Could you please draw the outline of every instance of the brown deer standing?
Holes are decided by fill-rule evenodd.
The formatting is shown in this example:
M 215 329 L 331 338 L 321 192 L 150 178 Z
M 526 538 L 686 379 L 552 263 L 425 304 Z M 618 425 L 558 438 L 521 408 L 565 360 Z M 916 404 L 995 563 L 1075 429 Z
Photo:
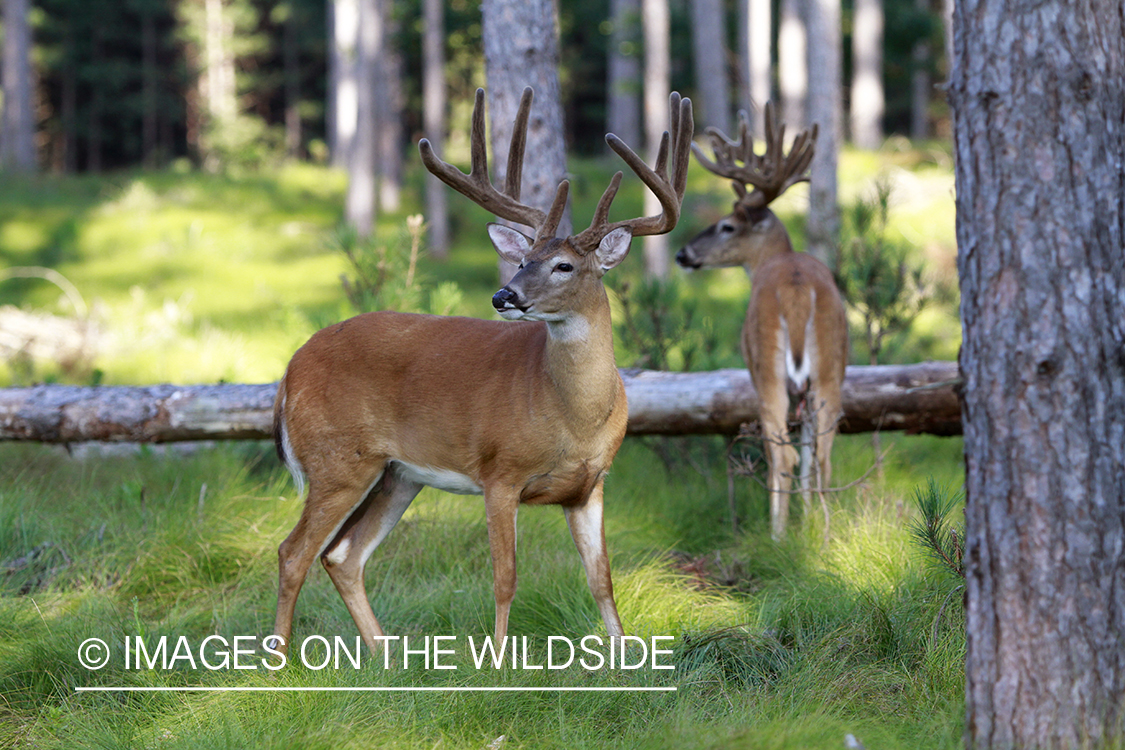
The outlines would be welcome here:
M 761 402 L 760 421 L 767 454 L 772 537 L 783 538 L 788 522 L 788 496 L 794 467 L 801 461 L 800 487 L 807 501 L 814 446 L 817 465 L 814 488 L 819 492 L 829 483 L 831 472 L 831 448 L 841 410 L 841 390 L 847 358 L 848 340 L 844 306 L 830 270 L 813 256 L 795 252 L 784 225 L 767 206 L 793 184 L 809 180 L 805 173 L 812 159 L 817 128 L 798 134 L 787 156 L 783 152 L 784 125 L 779 126 L 772 104 L 766 104 L 766 152 L 756 156 L 745 113 L 741 113 L 740 136 L 735 142 L 716 129 L 707 128 L 716 159 L 710 161 L 694 143 L 692 148 L 703 168 L 731 180 L 737 196 L 733 212 L 700 233 L 677 253 L 676 262 L 689 269 L 743 266 L 751 278 L 752 292 L 742 334 L 742 351 Z M 802 422 L 801 457 L 789 442 L 788 420 L 791 399 L 797 403 L 798 414 L 808 409 Z
M 548 214 L 519 202 L 521 171 L 532 92 L 527 88 L 519 105 L 503 193 L 488 178 L 482 89 L 477 91 L 471 133 L 471 172 L 467 174 L 437 158 L 426 139 L 419 144 L 424 165 L 448 185 L 501 218 L 534 228 L 533 237 L 494 223 L 487 230 L 498 253 L 522 269 L 492 299 L 500 315 L 511 322 L 384 312 L 363 314 L 316 333 L 292 358 L 275 401 L 275 441 L 300 490 L 307 481 L 309 491 L 300 520 L 279 548 L 280 583 L 274 636 L 284 650 L 289 641 L 296 599 L 312 562 L 319 556 L 370 650 L 378 650 L 383 631 L 368 601 L 363 578 L 366 562 L 424 485 L 461 494 L 483 494 L 494 579 L 496 644 L 503 643 L 516 586 L 516 515 L 520 504 L 561 504 L 609 636 L 624 635 L 615 604 L 603 530 L 603 481 L 627 428 L 626 394 L 614 361 L 610 305 L 600 277 L 626 257 L 632 237 L 668 233 L 677 223 L 685 187 L 692 128 L 691 101 L 671 95 L 671 136 L 666 132 L 653 169 L 613 134 L 605 136 L 609 144 L 661 201 L 662 214 L 610 223 L 607 215 L 623 174 L 618 172 L 601 198 L 589 229 L 561 240 L 554 235 L 568 196 L 568 181 L 561 182 Z

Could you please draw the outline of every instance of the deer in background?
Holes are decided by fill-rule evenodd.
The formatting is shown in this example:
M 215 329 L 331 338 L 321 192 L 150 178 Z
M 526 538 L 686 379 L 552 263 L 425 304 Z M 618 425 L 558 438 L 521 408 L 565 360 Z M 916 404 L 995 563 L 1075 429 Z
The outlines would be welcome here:
M 377 651 L 384 633 L 367 599 L 364 566 L 423 486 L 484 497 L 495 597 L 495 643 L 503 644 L 516 585 L 516 516 L 520 504 L 561 504 L 596 603 L 610 637 L 624 635 L 615 604 L 603 530 L 603 482 L 627 428 L 626 394 L 614 360 L 610 307 L 601 276 L 626 258 L 632 237 L 667 233 L 677 224 L 683 199 L 693 126 L 690 100 L 671 95 L 671 121 L 652 169 L 612 133 L 606 141 L 660 200 L 660 215 L 610 222 L 609 210 L 623 175 L 618 171 L 601 197 L 588 229 L 563 239 L 554 236 L 567 200 L 569 183 L 562 180 L 548 213 L 519 202 L 531 89 L 524 90 L 513 131 L 505 187 L 497 191 L 487 173 L 483 90 L 477 90 L 471 129 L 471 171 L 467 174 L 439 159 L 426 139 L 418 145 L 426 167 L 453 189 L 499 217 L 534 229 L 531 236 L 503 225 L 488 224 L 488 233 L 499 255 L 521 269 L 491 300 L 502 318 L 512 322 L 385 312 L 366 313 L 319 331 L 294 355 L 280 384 L 275 403 L 274 433 L 279 453 L 301 490 L 307 482 L 309 492 L 299 521 L 279 548 L 279 593 L 273 643 L 284 649 L 289 642 L 296 600 L 312 562 L 319 556 L 370 650 Z
M 779 126 L 773 104 L 766 104 L 766 153 L 756 156 L 745 112 L 741 113 L 739 139 L 734 142 L 716 128 L 707 128 L 715 157 L 712 162 L 695 143 L 691 145 L 702 167 L 731 181 L 737 197 L 733 212 L 698 234 L 675 255 L 679 265 L 691 269 L 743 266 L 751 278 L 752 292 L 742 334 L 742 352 L 760 400 L 760 420 L 768 467 L 771 531 L 775 540 L 784 537 L 788 522 L 788 499 L 795 465 L 801 462 L 800 483 L 803 496 L 808 500 L 813 451 L 816 459 L 815 487 L 819 494 L 829 482 L 831 473 L 831 448 L 841 411 L 841 391 L 848 351 L 848 337 L 844 306 L 830 270 L 809 254 L 795 252 L 785 226 L 767 206 L 792 185 L 809 179 L 805 173 L 813 157 L 817 128 L 798 133 L 787 156 L 783 151 L 784 125 Z M 801 455 L 790 445 L 788 423 L 791 402 L 802 417 Z

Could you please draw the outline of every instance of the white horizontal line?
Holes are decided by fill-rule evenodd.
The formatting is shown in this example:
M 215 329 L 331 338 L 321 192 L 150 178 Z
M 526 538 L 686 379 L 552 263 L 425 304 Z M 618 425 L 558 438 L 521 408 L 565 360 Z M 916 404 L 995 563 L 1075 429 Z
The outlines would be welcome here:
M 380 687 L 376 686 L 360 687 L 258 687 L 253 686 L 215 687 L 193 686 L 173 687 L 151 686 L 76 686 L 76 692 L 676 692 L 678 687 L 503 687 Z

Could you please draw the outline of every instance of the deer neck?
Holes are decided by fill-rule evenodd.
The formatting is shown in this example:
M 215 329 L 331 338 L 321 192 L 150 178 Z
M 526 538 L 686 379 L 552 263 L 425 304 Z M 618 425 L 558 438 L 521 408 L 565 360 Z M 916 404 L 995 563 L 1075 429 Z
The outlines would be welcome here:
M 778 227 L 761 240 L 759 246 L 755 251 L 748 254 L 747 259 L 743 266 L 751 280 L 756 271 L 770 260 L 779 256 L 793 254 L 795 251 L 787 231 L 778 221 Z
M 609 302 L 603 287 L 598 290 L 593 304 L 561 321 L 547 323 L 547 337 L 545 349 L 544 367 L 565 407 L 576 425 L 599 426 L 604 423 L 616 405 L 619 377 L 614 359 L 612 325 Z

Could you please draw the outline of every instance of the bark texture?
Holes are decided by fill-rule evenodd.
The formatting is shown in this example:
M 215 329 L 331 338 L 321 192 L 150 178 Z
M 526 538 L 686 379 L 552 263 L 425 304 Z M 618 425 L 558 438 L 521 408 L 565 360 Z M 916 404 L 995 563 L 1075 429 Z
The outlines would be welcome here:
M 559 53 L 557 11 L 554 0 L 484 0 L 481 4 L 491 148 L 490 163 L 494 184 L 502 186 L 507 170 L 508 148 L 520 98 L 525 87 L 531 86 L 536 96 L 530 112 L 520 199 L 523 203 L 548 211 L 558 185 L 567 175 L 566 152 L 558 71 Z M 501 284 L 507 283 L 514 274 L 515 267 L 500 260 Z M 561 237 L 571 232 L 569 207 L 557 231 Z
M 205 386 L 89 387 L 46 385 L 29 388 L 0 389 L 0 440 L 25 440 L 58 443 L 93 441 L 122 442 L 165 442 L 210 439 L 260 439 L 270 437 L 275 384 L 229 385 Z M 737 434 L 741 425 L 758 419 L 758 398 L 745 368 L 710 372 L 682 373 L 639 370 L 622 370 L 629 406 L 629 434 Z M 932 362 L 905 366 L 849 367 L 843 393 L 844 420 L 840 431 L 901 430 L 947 435 L 959 433 L 960 406 L 949 380 L 957 375 L 955 362 Z
M 967 540 L 967 707 L 965 739 L 967 748 L 1120 748 L 1125 707 L 1125 88 L 1125 8 L 1119 0 L 1083 0 L 1073 3 L 1014 4 L 997 0 L 962 0 L 956 4 L 951 98 L 955 114 L 958 242 L 962 297 Z

